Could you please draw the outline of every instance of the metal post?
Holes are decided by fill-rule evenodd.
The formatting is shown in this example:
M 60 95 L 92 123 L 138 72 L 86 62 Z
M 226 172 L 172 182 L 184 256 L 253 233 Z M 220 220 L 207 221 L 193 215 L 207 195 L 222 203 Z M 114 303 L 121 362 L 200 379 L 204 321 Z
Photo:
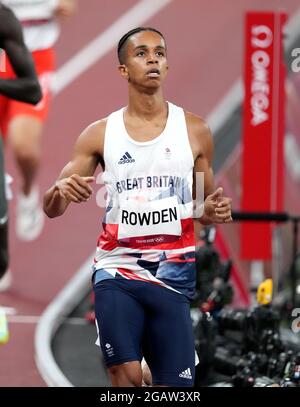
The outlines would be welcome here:
M 296 276 L 296 262 L 298 247 L 298 222 L 300 221 L 300 217 L 291 217 L 291 219 L 293 223 L 293 247 L 292 258 L 292 262 L 290 270 L 291 290 L 292 308 L 296 308 L 296 283 L 297 285 Z

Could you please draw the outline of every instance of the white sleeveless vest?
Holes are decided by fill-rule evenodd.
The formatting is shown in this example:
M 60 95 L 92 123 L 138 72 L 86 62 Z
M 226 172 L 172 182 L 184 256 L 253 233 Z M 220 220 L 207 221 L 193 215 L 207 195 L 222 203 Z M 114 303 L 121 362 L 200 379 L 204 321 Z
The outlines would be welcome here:
M 168 119 L 164 130 L 158 137 L 146 142 L 137 142 L 130 137 L 126 130 L 123 117 L 124 108 L 111 114 L 107 120 L 104 147 L 105 171 L 102 176 L 108 192 L 102 233 L 99 237 L 94 266 L 96 282 L 109 278 L 124 278 L 157 283 L 192 297 L 195 279 L 195 249 L 194 242 L 192 189 L 194 161 L 188 137 L 187 128 L 183 109 L 168 102 Z

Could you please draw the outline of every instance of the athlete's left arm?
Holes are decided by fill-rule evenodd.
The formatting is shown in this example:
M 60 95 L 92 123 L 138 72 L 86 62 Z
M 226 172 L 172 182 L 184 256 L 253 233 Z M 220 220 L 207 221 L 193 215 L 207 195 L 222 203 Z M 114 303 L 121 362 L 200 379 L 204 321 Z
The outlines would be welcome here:
M 203 224 L 220 223 L 232 221 L 231 214 L 231 198 L 223 196 L 223 189 L 221 188 L 215 189 L 214 176 L 212 166 L 214 146 L 211 132 L 206 122 L 201 118 L 191 113 L 186 112 L 186 120 L 190 143 L 194 159 L 194 175 L 193 194 L 195 199 L 196 179 L 196 173 L 204 173 L 204 196 L 205 200 L 204 205 L 204 215 L 198 220 Z
M 36 104 L 41 100 L 42 94 L 41 90 L 35 70 L 31 55 L 25 45 L 22 32 L 22 28 L 19 22 L 11 10 L 7 7 L 1 6 L 0 11 L 0 42 L 8 57 L 17 77 L 14 79 L 4 79 L 0 78 L 0 93 L 10 98 L 20 101 L 32 104 Z

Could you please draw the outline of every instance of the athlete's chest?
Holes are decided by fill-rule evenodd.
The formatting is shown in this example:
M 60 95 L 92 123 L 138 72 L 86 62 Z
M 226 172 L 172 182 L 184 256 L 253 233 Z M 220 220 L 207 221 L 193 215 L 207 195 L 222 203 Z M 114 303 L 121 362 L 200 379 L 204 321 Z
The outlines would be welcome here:
M 127 132 L 132 139 L 138 142 L 145 142 L 150 141 L 156 138 L 162 133 L 166 126 L 166 119 L 159 119 L 149 122 L 141 122 L 143 121 L 137 123 L 133 121 L 129 120 L 125 120 L 124 122 Z
M 136 178 L 157 174 L 164 175 L 186 174 L 190 171 L 189 156 L 188 151 L 177 144 L 172 143 L 171 138 L 165 137 L 162 141 L 145 146 L 138 146 L 128 142 L 121 143 L 115 148 L 111 157 L 110 165 L 117 179 Z

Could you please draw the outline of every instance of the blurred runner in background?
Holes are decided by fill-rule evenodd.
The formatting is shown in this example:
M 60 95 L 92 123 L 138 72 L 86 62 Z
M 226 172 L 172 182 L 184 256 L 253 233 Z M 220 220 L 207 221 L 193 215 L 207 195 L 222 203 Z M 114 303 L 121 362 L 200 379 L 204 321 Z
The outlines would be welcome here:
M 35 181 L 41 158 L 41 138 L 44 124 L 48 114 L 50 98 L 51 97 L 50 86 L 55 67 L 55 55 L 53 47 L 59 36 L 59 28 L 57 17 L 62 16 L 70 16 L 75 10 L 76 0 L 3 0 L 3 3 L 12 9 L 22 25 L 26 45 L 31 52 L 42 89 L 43 99 L 35 106 L 1 97 L 0 104 L 0 112 L 1 131 L 4 138 L 8 135 L 21 176 L 21 187 L 17 197 L 16 220 L 16 233 L 19 239 L 29 241 L 38 237 L 42 230 L 44 222 L 44 217 L 41 207 L 38 188 Z M 0 78 L 15 78 L 15 72 L 8 60 L 4 72 L 0 73 Z
M 0 71 L 5 74 L 6 64 L 6 59 L 8 58 L 14 70 L 16 77 L 15 79 L 4 79 L 0 76 L 0 126 L 2 118 L 2 106 L 3 100 L 9 98 L 35 105 L 41 100 L 42 96 L 41 89 L 36 75 L 32 58 L 24 43 L 22 32 L 22 28 L 12 11 L 5 6 L 0 1 Z M 0 136 L 0 292 L 9 288 L 11 281 L 10 273 L 8 271 L 8 263 L 9 259 L 8 252 L 8 218 L 6 177 L 5 176 L 2 139 Z M 6 343 L 9 338 L 8 329 L 4 310 L 0 306 L 0 344 Z

